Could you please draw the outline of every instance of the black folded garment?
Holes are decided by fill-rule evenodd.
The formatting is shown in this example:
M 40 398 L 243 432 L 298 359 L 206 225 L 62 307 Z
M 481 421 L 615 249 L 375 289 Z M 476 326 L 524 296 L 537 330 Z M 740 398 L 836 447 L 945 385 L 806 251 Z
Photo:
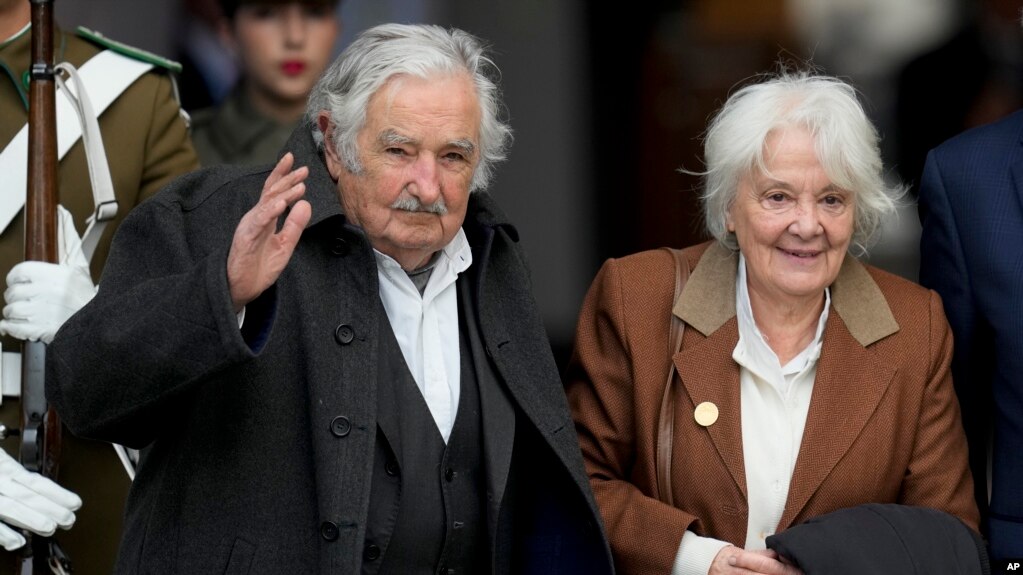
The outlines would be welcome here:
M 969 575 L 989 575 L 991 570 L 984 542 L 980 535 L 954 516 L 934 509 L 894 504 L 865 504 L 822 515 L 767 538 L 766 545 L 797 565 L 807 575 L 910 575 L 914 574 Z

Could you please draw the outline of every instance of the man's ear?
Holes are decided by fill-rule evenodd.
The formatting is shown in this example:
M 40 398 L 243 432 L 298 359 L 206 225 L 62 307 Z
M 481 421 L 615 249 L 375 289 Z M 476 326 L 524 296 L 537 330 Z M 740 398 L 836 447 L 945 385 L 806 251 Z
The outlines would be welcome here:
M 331 120 L 329 112 L 321 110 L 317 116 L 317 124 L 323 137 L 324 155 L 327 168 L 333 180 L 338 181 L 342 170 L 346 169 L 342 160 L 338 155 L 334 141 L 334 126 Z

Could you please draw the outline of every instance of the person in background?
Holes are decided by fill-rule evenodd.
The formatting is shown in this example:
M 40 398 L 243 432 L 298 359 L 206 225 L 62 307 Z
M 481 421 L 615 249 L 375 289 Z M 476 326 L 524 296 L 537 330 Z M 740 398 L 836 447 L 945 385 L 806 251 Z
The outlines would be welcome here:
M 82 141 L 76 142 L 59 161 L 57 191 L 63 211 L 60 218 L 64 252 L 78 254 L 60 264 L 23 262 L 25 225 L 21 209 L 27 189 L 13 181 L 24 182 L 27 148 L 12 165 L 20 174 L 5 170 L 0 183 L 1 212 L 11 207 L 12 220 L 0 223 L 0 276 L 6 279 L 5 303 L 0 328 L 2 336 L 2 401 L 0 420 L 8 429 L 20 427 L 20 340 L 50 341 L 62 322 L 93 296 L 116 227 L 134 207 L 172 179 L 199 167 L 172 85 L 172 63 L 119 44 L 88 31 L 68 32 L 57 28 L 54 34 L 54 62 L 70 62 L 84 74 L 88 63 L 101 54 L 117 53 L 117 58 L 103 60 L 106 72 L 117 76 L 116 66 L 152 65 L 132 82 L 120 85 L 110 104 L 98 117 L 118 207 L 116 216 L 105 228 L 89 263 L 76 248 L 89 216 L 96 210 Z M 42 535 L 52 533 L 57 525 L 76 528 L 56 536 L 79 573 L 109 573 L 113 567 L 129 480 L 110 444 L 79 439 L 65 432 L 58 481 L 66 490 L 27 471 L 7 453 L 17 454 L 18 437 L 2 441 L 5 452 L 0 454 L 0 545 L 9 550 L 17 549 L 25 540 L 12 528 L 21 527 Z M 0 0 L 0 127 L 0 154 L 16 154 L 15 135 L 25 127 L 28 119 L 28 73 L 31 63 L 30 3 L 25 0 Z M 5 560 L 0 552 L 0 573 L 14 571 L 14 557 Z M 86 80 L 86 89 L 93 94 L 97 87 Z M 73 509 L 83 499 L 82 509 Z M 65 121 L 78 123 L 73 116 Z
M 922 174 L 918 207 L 922 226 L 920 249 L 920 282 L 940 293 L 955 337 L 952 371 L 969 443 L 971 466 L 976 483 L 975 494 L 994 561 L 1023 558 L 1023 353 L 1023 149 L 1023 111 L 1017 111 L 1002 120 L 961 133 L 929 152 Z
M 852 87 L 838 79 L 807 72 L 781 71 L 735 91 L 713 119 L 706 134 L 703 209 L 711 241 L 682 250 L 681 261 L 692 272 L 676 299 L 676 266 L 666 249 L 606 261 L 588 292 L 579 318 L 575 351 L 565 374 L 566 387 L 594 494 L 603 515 L 618 573 L 716 574 L 721 573 L 797 574 L 796 560 L 769 549 L 776 537 L 785 542 L 788 528 L 836 511 L 873 503 L 932 508 L 953 516 L 979 570 L 977 522 L 966 444 L 949 369 L 953 340 L 937 294 L 857 260 L 904 190 L 885 183 L 877 136 Z M 855 532 L 830 540 L 831 551 L 871 558 L 873 549 L 853 546 Z M 685 327 L 679 348 L 669 347 L 670 325 L 679 320 Z M 918 519 L 913 531 L 936 528 L 929 519 Z M 673 457 L 660 473 L 662 447 Z M 668 443 L 657 438 L 666 424 Z M 678 371 L 665 386 L 670 365 Z M 850 572 L 836 567 L 829 574 Z
M 222 38 L 236 56 L 240 71 L 238 83 L 226 100 L 216 107 L 195 112 L 192 119 L 193 141 L 203 165 L 273 163 L 278 159 L 277 154 L 302 119 L 310 91 L 330 62 L 333 47 L 340 31 L 340 24 L 334 12 L 339 0 L 221 0 L 223 15 L 219 26 Z
M 175 51 L 176 58 L 182 63 L 182 71 L 177 79 L 182 107 L 186 110 L 194 111 L 215 106 L 226 99 L 237 80 L 238 70 L 236 61 L 221 38 L 220 24 L 223 20 L 220 2 L 205 0 L 179 0 L 180 14 Z
M 589 486 L 558 372 L 531 289 L 527 265 L 515 229 L 484 190 L 510 142 L 494 66 L 480 41 L 459 29 L 391 24 L 368 29 L 348 47 L 311 91 L 306 118 L 282 150 L 276 167 L 215 166 L 178 180 L 135 211 L 121 227 L 99 294 L 61 329 L 49 350 L 47 396 L 74 432 L 143 449 L 142 461 L 132 489 L 116 573 L 221 572 L 259 574 L 300 573 L 612 573 L 611 557 Z
M 920 177 L 928 152 L 946 140 L 967 129 L 990 123 L 1011 113 L 1023 105 L 1023 39 L 1019 27 L 1021 5 L 1019 0 L 977 0 L 957 3 L 959 12 L 955 18 L 958 28 L 953 35 L 936 47 L 912 59 L 898 72 L 895 82 L 895 167 L 902 179 L 912 184 L 911 191 L 915 196 L 919 191 Z

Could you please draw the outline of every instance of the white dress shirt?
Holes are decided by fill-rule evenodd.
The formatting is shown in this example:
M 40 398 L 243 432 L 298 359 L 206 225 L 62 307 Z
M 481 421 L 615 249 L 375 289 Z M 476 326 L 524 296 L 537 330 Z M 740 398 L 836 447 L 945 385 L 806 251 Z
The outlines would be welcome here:
M 740 368 L 740 392 L 743 453 L 746 476 L 748 509 L 747 535 L 744 548 L 748 550 L 766 549 L 765 538 L 773 533 L 784 511 L 790 482 L 800 447 L 830 305 L 830 290 L 825 288 L 825 306 L 819 318 L 814 340 L 783 367 L 756 325 L 749 298 L 745 260 L 740 252 L 736 284 L 736 304 L 739 339 L 732 356 Z M 686 531 L 681 542 L 672 571 L 672 575 L 706 575 L 717 553 L 730 543 Z
M 439 252 L 425 290 L 421 294 L 407 274 L 393 258 L 375 250 L 378 272 L 380 298 L 406 363 L 423 396 L 444 441 L 448 441 L 456 417 L 460 391 L 460 369 L 459 326 L 456 282 L 458 275 L 472 264 L 471 249 L 463 232 L 460 228 L 453 240 Z

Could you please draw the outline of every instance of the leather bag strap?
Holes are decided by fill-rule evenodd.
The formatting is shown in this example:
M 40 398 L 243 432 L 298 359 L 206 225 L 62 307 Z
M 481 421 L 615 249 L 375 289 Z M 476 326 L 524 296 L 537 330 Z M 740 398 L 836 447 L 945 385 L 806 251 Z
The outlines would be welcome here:
M 671 470 L 675 413 L 675 383 L 676 369 L 673 358 L 681 348 L 686 323 L 672 313 L 668 347 L 669 369 L 660 407 L 656 448 L 656 471 L 658 499 L 667 504 L 673 506 L 673 499 L 671 487 Z M 682 255 L 681 250 L 665 247 L 673 257 L 676 271 L 674 295 L 671 301 L 673 307 L 683 289 L 690 272 L 688 262 Z

